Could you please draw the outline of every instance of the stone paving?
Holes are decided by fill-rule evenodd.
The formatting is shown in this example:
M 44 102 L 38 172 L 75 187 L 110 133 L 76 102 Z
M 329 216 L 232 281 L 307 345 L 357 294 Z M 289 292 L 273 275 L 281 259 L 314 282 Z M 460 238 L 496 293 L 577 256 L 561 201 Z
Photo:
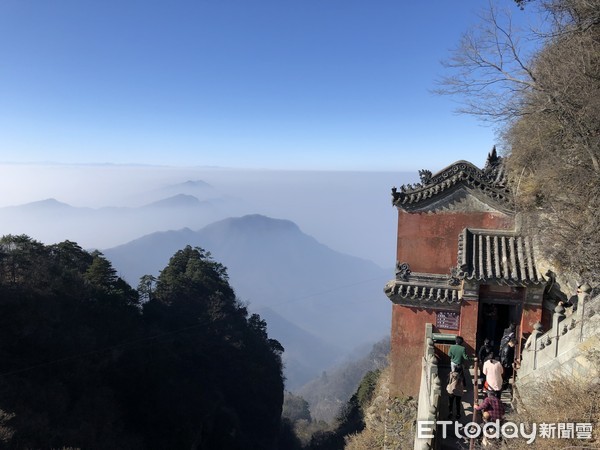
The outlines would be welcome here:
M 473 389 L 473 376 L 474 372 L 472 367 L 469 372 L 471 376 L 467 378 L 466 389 L 462 397 L 462 408 L 461 417 L 458 421 L 463 425 L 473 421 L 473 402 L 474 398 Z M 469 449 L 470 444 L 470 440 L 463 438 L 459 438 L 449 432 L 446 439 L 442 439 L 441 431 L 441 427 L 438 427 L 438 432 L 436 437 L 439 439 L 439 450 L 464 450 Z M 450 371 L 450 367 L 439 367 L 439 375 L 442 382 L 442 397 L 440 401 L 439 420 L 456 420 L 454 419 L 449 419 L 448 402 L 448 396 L 445 389 Z M 512 399 L 512 388 L 502 390 L 501 399 L 504 404 L 507 413 L 510 411 Z M 485 393 L 480 391 L 478 397 L 481 402 L 485 397 Z M 481 417 L 478 413 L 478 422 L 481 422 Z M 454 429 L 454 427 L 448 427 L 449 431 Z

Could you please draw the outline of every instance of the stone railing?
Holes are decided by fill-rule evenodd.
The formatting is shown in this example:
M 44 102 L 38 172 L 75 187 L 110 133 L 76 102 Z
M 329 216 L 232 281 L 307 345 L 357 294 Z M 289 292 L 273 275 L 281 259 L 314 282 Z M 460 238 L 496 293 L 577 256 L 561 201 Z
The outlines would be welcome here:
M 600 295 L 592 299 L 589 295 L 590 290 L 588 285 L 578 293 L 578 308 L 570 317 L 565 314 L 565 308 L 560 305 L 556 307 L 553 317 L 552 328 L 543 334 L 541 324 L 537 323 L 522 352 L 522 358 L 518 372 L 517 387 L 522 391 L 525 386 L 530 383 L 536 383 L 543 379 L 560 374 L 577 377 L 581 375 L 587 379 L 598 375 L 582 353 L 596 346 L 596 341 L 600 340 Z
M 429 421 L 433 423 L 437 422 L 438 416 L 438 411 L 441 395 L 441 382 L 438 373 L 438 361 L 435 355 L 432 324 L 426 324 L 425 331 L 424 354 L 422 361 L 422 365 L 421 382 L 418 401 L 417 421 Z M 435 437 L 431 438 L 419 438 L 416 434 L 414 444 L 414 450 L 427 450 L 435 448 Z M 432 433 L 435 434 L 435 428 Z

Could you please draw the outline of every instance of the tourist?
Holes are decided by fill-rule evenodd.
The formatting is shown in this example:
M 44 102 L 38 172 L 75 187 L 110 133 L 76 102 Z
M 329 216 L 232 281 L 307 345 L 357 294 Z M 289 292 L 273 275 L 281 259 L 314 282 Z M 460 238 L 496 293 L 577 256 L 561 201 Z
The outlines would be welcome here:
M 463 367 L 459 365 L 454 368 L 450 373 L 447 386 L 447 391 L 449 398 L 449 414 L 448 418 L 452 420 L 453 414 L 453 404 L 455 404 L 456 415 L 455 418 L 460 420 L 461 414 L 460 408 L 462 395 L 464 390 L 463 376 Z
M 486 359 L 483 365 L 483 372 L 486 378 L 485 387 L 489 390 L 498 391 L 502 391 L 503 381 L 503 377 L 502 377 L 504 370 L 502 364 L 496 359 L 494 354 L 492 352 Z
M 486 337 L 483 344 L 480 348 L 478 353 L 478 357 L 481 362 L 485 361 L 490 354 L 493 354 L 493 341 L 487 338 Z
M 500 355 L 500 362 L 504 370 L 503 374 L 504 382 L 504 386 L 507 386 L 511 377 L 512 377 L 514 369 L 515 355 L 515 338 L 509 340 L 505 346 L 501 348 Z
M 485 380 L 485 375 L 483 371 L 483 365 L 486 360 L 490 354 L 493 354 L 493 343 L 490 339 L 486 338 L 485 339 L 483 344 L 480 348 L 478 354 L 480 377 L 479 383 L 482 384 Z
M 507 344 L 509 340 L 514 339 L 515 339 L 516 335 L 515 331 L 517 326 L 513 323 L 511 323 L 504 331 L 500 343 L 499 350 L 502 351 L 502 350 Z
M 558 305 L 563 306 L 565 309 L 564 314 L 568 317 L 572 315 L 577 309 L 578 300 L 578 296 L 576 294 L 571 296 L 568 300 L 564 301 L 559 301 Z M 578 292 L 580 292 L 579 287 L 577 291 Z
M 470 360 L 463 345 L 464 341 L 461 336 L 456 336 L 454 345 L 450 346 L 448 354 L 450 358 L 451 362 L 451 369 L 453 372 L 458 365 L 462 367 L 464 362 Z M 466 381 L 464 371 L 461 371 L 462 374 L 463 384 L 466 385 Z
M 501 421 L 504 419 L 505 409 L 499 397 L 499 393 L 495 391 L 488 391 L 488 395 L 486 399 L 479 405 L 475 405 L 474 409 L 478 411 L 483 411 L 489 413 L 484 416 L 487 416 L 489 421 Z

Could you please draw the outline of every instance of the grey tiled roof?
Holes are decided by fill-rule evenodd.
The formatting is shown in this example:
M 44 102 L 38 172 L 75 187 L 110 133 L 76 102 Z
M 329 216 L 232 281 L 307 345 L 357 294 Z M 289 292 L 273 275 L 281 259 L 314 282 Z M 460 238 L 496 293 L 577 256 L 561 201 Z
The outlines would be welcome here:
M 510 232 L 498 230 L 479 230 L 465 228 L 459 237 L 458 260 L 459 269 L 457 277 L 480 281 L 487 280 L 496 280 L 510 284 L 536 284 L 546 281 L 537 269 L 532 241 L 529 237 Z
M 399 285 L 395 294 L 402 298 L 430 302 L 451 303 L 460 301 L 457 288 L 443 288 L 427 286 Z
M 385 287 L 384 291 L 390 300 L 395 303 L 420 307 L 450 305 L 459 305 L 462 299 L 460 295 L 459 286 L 450 284 L 450 277 L 443 275 L 415 273 L 411 273 L 409 277 L 405 280 L 397 279 L 390 281 Z
M 495 150 L 489 156 L 485 167 L 481 169 L 466 161 L 458 161 L 435 174 L 425 170 L 420 171 L 421 183 L 410 185 L 403 185 L 398 189 L 392 189 L 393 205 L 409 211 L 422 209 L 453 192 L 461 187 L 465 187 L 479 197 L 493 203 L 498 209 L 509 212 L 513 212 L 512 196 L 508 187 L 502 158 L 497 156 Z

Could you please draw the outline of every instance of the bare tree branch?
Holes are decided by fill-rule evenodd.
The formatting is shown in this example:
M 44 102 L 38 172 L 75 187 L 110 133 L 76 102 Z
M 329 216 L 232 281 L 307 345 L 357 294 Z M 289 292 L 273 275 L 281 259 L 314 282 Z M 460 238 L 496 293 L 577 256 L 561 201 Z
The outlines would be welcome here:
M 491 4 L 478 27 L 465 33 L 448 61 L 443 63 L 449 74 L 440 80 L 437 93 L 455 96 L 461 103 L 458 111 L 497 124 L 508 153 L 508 171 L 514 185 L 519 209 L 529 219 L 528 227 L 540 236 L 546 256 L 558 266 L 600 282 L 600 79 L 600 0 L 537 0 L 529 6 L 537 6 L 547 21 L 544 31 L 515 32 L 510 15 L 499 11 Z M 537 47 L 530 57 L 525 57 L 519 43 L 523 39 L 536 43 Z M 522 7 L 525 1 L 517 1 Z

